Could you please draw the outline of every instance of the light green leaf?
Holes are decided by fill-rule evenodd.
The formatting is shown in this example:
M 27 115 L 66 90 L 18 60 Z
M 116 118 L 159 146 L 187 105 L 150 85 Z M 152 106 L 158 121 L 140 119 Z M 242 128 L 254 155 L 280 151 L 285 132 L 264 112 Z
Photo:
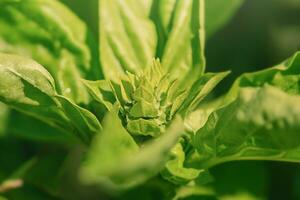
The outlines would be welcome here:
M 68 101 L 63 97 L 59 98 L 60 101 L 58 101 L 53 79 L 49 72 L 36 62 L 32 60 L 18 56 L 6 54 L 0 54 L 0 100 L 11 107 L 21 112 L 31 116 L 55 128 L 59 129 L 59 133 L 63 132 L 70 135 L 69 136 L 65 135 L 66 139 L 73 133 L 81 132 L 84 136 L 89 135 L 95 132 L 101 127 L 95 116 L 88 111 Z M 44 124 L 37 121 L 37 125 Z M 47 134 L 39 137 L 47 137 Z M 19 124 L 20 126 L 24 126 L 24 124 Z M 14 128 L 18 129 L 18 125 Z M 55 135 L 51 135 L 51 137 L 55 137 Z M 79 120 L 80 116 L 82 121 Z M 53 128 L 52 131 L 56 131 Z M 9 120 L 14 120 L 13 118 Z
M 180 109 L 180 112 L 185 115 L 186 114 L 190 113 L 192 111 L 196 110 L 197 107 L 202 100 L 215 88 L 217 84 L 225 78 L 229 73 L 230 72 L 224 72 L 222 73 L 215 73 L 217 74 L 211 73 L 207 73 L 203 75 L 198 79 L 194 82 L 186 96 L 183 100 L 183 104 Z
M 147 67 L 151 63 L 152 59 L 155 55 L 156 45 L 156 36 L 154 24 L 148 18 L 151 6 L 151 1 L 143 1 L 125 0 L 127 1 L 115 0 L 109 1 L 101 0 L 99 3 L 99 26 L 100 42 L 99 47 L 101 64 L 106 78 L 113 80 L 118 80 L 118 74 L 122 74 L 126 70 L 133 72 L 136 72 L 143 68 Z
M 158 53 L 162 61 L 162 65 L 176 77 L 182 79 L 186 76 L 198 76 L 203 73 L 205 68 L 204 47 L 205 38 L 204 23 L 204 16 L 205 6 L 203 0 L 191 1 L 193 0 L 180 0 L 176 1 L 159 1 L 158 5 L 160 20 L 157 24 L 161 23 L 163 27 L 160 34 L 166 39 L 159 42 L 165 45 L 163 46 L 159 46 Z M 188 81 L 188 78 L 184 79 Z
M 234 84 L 230 92 L 222 100 L 218 110 L 210 115 L 206 124 L 194 135 L 193 144 L 197 150 L 196 154 L 190 155 L 190 161 L 195 163 L 190 165 L 195 167 L 206 168 L 222 162 L 237 160 L 274 160 L 281 161 L 300 162 L 299 157 L 295 157 L 295 153 L 300 145 L 300 110 L 298 105 L 300 101 L 299 91 L 295 90 L 298 83 L 288 88 L 282 80 L 299 77 L 300 72 L 299 69 L 299 53 L 296 53 L 289 61 L 272 68 L 258 72 L 242 75 Z M 280 81 L 277 80 L 280 76 Z
M 180 118 L 176 118 L 174 121 L 163 135 L 157 139 L 149 142 L 140 147 L 136 144 L 134 140 L 122 125 L 117 113 L 109 113 L 104 123 L 104 128 L 102 134 L 97 135 L 95 138 L 87 159 L 82 169 L 81 178 L 87 183 L 92 184 L 99 183 L 111 188 L 129 188 L 141 183 L 155 175 L 161 170 L 170 157 L 169 153 L 183 133 L 183 125 Z
M 90 34 L 85 24 L 65 6 L 57 0 L 29 0 L 25 1 L 1 1 L 3 5 L 0 8 L 0 51 L 17 54 L 33 58 L 43 64 L 52 75 L 56 83 L 58 92 L 71 98 L 75 101 L 81 103 L 87 101 L 87 95 L 84 90 L 85 88 L 79 81 L 81 77 L 101 78 L 101 74 L 97 59 L 97 48 L 89 48 L 93 42 Z
M 116 106 L 114 106 L 113 110 L 106 115 L 103 122 L 103 130 L 100 134 L 96 135 L 89 150 L 87 160 L 83 164 L 81 172 L 81 178 L 84 182 L 89 183 L 104 183 L 112 181 L 109 180 L 119 169 L 121 167 L 120 162 L 124 159 L 128 157 L 137 153 L 139 148 L 134 140 L 122 125 L 117 112 Z
M 212 160 L 224 159 L 228 156 L 235 155 L 237 160 L 248 154 L 250 159 L 251 156 L 258 159 L 268 159 L 268 157 L 278 160 L 284 160 L 285 152 L 294 148 L 300 145 L 300 137 L 299 133 L 300 129 L 300 111 L 296 106 L 300 101 L 300 96 L 290 96 L 278 89 L 271 86 L 266 86 L 260 89 L 247 88 L 241 89 L 240 94 L 235 102 L 211 115 L 206 125 L 196 134 L 193 142 L 199 153 L 204 154 L 203 158 L 207 156 L 212 156 Z M 300 162 L 298 159 L 294 162 Z
M 49 124 L 66 129 L 68 128 L 68 120 L 60 109 L 58 103 L 54 97 L 56 93 L 54 85 L 54 81 L 50 74 L 40 65 L 32 60 L 17 56 L 6 54 L 0 54 L 0 100 L 10 106 L 25 113 L 40 119 Z
M 244 1 L 245 0 L 208 0 L 205 7 L 206 11 L 205 18 L 206 16 L 206 33 L 208 37 L 209 37 L 215 33 L 215 32 L 221 28 L 232 18 L 234 14 L 240 7 Z
M 108 111 L 109 111 L 112 109 L 112 105 L 111 101 L 114 100 L 113 94 L 112 92 L 109 84 L 108 81 L 103 80 L 93 81 L 86 80 L 82 80 L 85 85 L 87 88 L 90 95 L 92 96 L 93 100 L 94 100 L 101 104 L 105 106 Z
M 57 95 L 56 98 L 58 99 L 61 104 L 65 114 L 70 120 L 72 125 L 77 128 L 79 138 L 81 138 L 84 142 L 89 143 L 93 135 L 100 132 L 102 128 L 100 123 L 95 115 L 88 110 L 81 107 L 75 104 L 68 99 L 62 96 Z
M 204 172 L 204 170 L 200 170 L 191 168 L 187 168 L 183 166 L 185 159 L 185 153 L 183 150 L 182 144 L 181 143 L 177 143 L 174 148 L 170 151 L 173 157 L 171 160 L 166 163 L 165 168 L 161 173 L 164 178 L 176 184 L 185 184 L 195 179 L 199 176 L 200 173 Z
M 211 188 L 209 188 L 201 186 L 185 186 L 178 188 L 176 192 L 176 196 L 171 200 L 186 200 L 199 199 L 216 200 L 219 198 L 216 198 L 215 193 Z
M 160 1 L 158 7 L 159 7 L 158 10 L 159 15 L 158 15 L 161 19 L 161 24 L 165 33 L 168 33 L 171 25 L 173 12 L 175 8 L 177 2 L 179 1 L 175 0 L 166 0 L 164 1 Z

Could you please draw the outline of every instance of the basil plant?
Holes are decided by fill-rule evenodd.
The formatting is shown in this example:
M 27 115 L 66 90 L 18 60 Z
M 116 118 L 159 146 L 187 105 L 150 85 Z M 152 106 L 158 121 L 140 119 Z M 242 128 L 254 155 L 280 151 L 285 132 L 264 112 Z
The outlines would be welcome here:
M 53 187 L 53 183 L 44 182 L 39 177 L 49 173 L 53 174 L 47 180 L 57 179 L 63 180 L 62 169 L 67 171 L 76 165 L 75 176 L 81 187 L 92 186 L 103 189 L 114 198 L 123 198 L 112 194 L 122 194 L 140 187 L 159 187 L 159 199 L 187 199 L 192 196 L 218 198 L 217 192 L 206 184 L 215 181 L 209 172 L 210 168 L 224 162 L 242 160 L 264 160 L 300 162 L 300 91 L 299 87 L 300 71 L 300 52 L 296 53 L 278 65 L 261 71 L 243 74 L 237 79 L 223 96 L 215 98 L 213 90 L 231 72 L 205 73 L 205 35 L 210 36 L 230 18 L 242 2 L 231 0 L 220 2 L 213 0 L 168 0 L 164 1 L 104 0 L 86 2 L 89 9 L 97 9 L 98 17 L 90 21 L 82 20 L 68 7 L 71 3 L 67 1 L 49 0 L 0 0 L 0 102 L 0 135 L 13 135 L 20 138 L 32 141 L 39 146 L 51 142 L 48 148 L 53 149 L 58 145 L 61 152 L 74 153 L 74 149 L 80 149 L 80 153 L 76 153 L 77 162 L 66 166 L 62 164 L 71 158 L 60 153 L 53 156 L 44 152 L 42 147 L 37 147 L 38 153 L 16 169 L 17 173 L 0 174 L 0 196 L 3 184 L 12 177 L 42 190 L 49 198 L 67 199 L 67 193 Z M 18 193 L 13 193 L 14 189 L 5 189 L 3 197 L 17 199 Z M 154 194 L 142 193 L 128 199 L 144 197 L 155 199 Z M 56 166 L 55 171 L 47 172 L 48 166 Z M 64 185 L 62 180 L 55 183 L 59 189 Z M 34 175 L 37 169 L 45 173 Z

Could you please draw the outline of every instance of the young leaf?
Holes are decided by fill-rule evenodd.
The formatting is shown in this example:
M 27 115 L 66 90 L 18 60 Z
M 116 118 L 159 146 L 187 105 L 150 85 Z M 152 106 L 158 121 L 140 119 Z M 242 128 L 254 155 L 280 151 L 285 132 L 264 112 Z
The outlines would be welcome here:
M 130 188 L 145 181 L 158 173 L 170 157 L 169 152 L 177 142 L 183 133 L 183 125 L 181 119 L 177 118 L 170 126 L 164 134 L 156 140 L 146 143 L 143 147 L 139 147 L 134 140 L 122 125 L 116 111 L 109 113 L 104 123 L 104 128 L 102 134 L 97 135 L 94 140 L 86 161 L 82 169 L 81 178 L 87 183 L 92 184 L 99 183 L 111 188 Z M 101 157 L 101 163 L 99 163 L 99 157 Z
M 114 106 L 113 110 L 107 114 L 104 119 L 103 124 L 104 128 L 101 134 L 96 135 L 92 142 L 91 148 L 89 151 L 87 159 L 83 164 L 81 171 L 81 179 L 85 182 L 90 184 L 93 183 L 107 183 L 111 181 L 110 179 L 116 172 L 121 167 L 120 162 L 129 156 L 137 153 L 139 149 L 138 145 L 136 143 L 123 126 L 118 116 L 116 106 Z M 98 159 L 101 158 L 101 160 Z
M 114 100 L 113 94 L 110 87 L 108 82 L 104 80 L 95 81 L 83 80 L 82 80 L 85 85 L 87 88 L 90 95 L 92 96 L 93 100 L 94 100 L 101 104 L 105 106 L 108 111 L 109 111 L 112 109 L 112 105 L 111 101 Z
M 194 82 L 184 100 L 183 104 L 180 108 L 180 112 L 185 115 L 186 114 L 190 113 L 192 111 L 196 110 L 197 107 L 202 100 L 215 88 L 217 84 L 225 78 L 229 73 L 230 72 L 225 72 L 221 73 L 217 73 L 215 74 L 211 73 L 207 73 L 203 75 L 198 79 Z

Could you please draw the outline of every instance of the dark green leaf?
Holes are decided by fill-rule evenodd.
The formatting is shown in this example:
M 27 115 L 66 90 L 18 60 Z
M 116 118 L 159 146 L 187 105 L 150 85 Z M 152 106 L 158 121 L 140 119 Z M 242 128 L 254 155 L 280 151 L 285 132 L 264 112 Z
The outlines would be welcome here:
M 206 20 L 206 31 L 208 38 L 212 35 L 226 24 L 232 17 L 237 10 L 242 4 L 245 0 L 208 0 L 205 7 L 206 11 L 206 16 L 205 14 Z

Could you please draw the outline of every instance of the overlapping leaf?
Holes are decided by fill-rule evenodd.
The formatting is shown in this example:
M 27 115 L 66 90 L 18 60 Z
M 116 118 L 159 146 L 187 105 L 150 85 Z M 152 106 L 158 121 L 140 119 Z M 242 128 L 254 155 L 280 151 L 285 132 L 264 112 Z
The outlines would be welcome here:
M 277 66 L 260 72 L 246 74 L 241 76 L 235 83 L 229 93 L 225 97 L 220 109 L 219 109 L 210 116 L 207 123 L 195 135 L 193 139 L 193 145 L 197 150 L 196 154 L 191 154 L 190 161 L 195 162 L 192 166 L 205 167 L 209 167 L 218 163 L 227 161 L 249 159 L 257 159 L 300 162 L 296 152 L 300 144 L 300 137 L 299 133 L 300 127 L 300 112 L 299 108 L 300 98 L 298 89 L 299 85 L 298 81 L 291 82 L 287 87 L 286 80 L 299 80 L 300 75 L 299 52 L 287 61 Z
M 141 146 L 139 146 L 131 135 L 126 130 L 123 126 L 117 114 L 117 106 L 113 111 L 107 114 L 103 124 L 104 128 L 101 134 L 97 135 L 94 140 L 86 161 L 83 166 L 81 176 L 86 183 L 93 184 L 97 183 L 111 188 L 128 188 L 134 186 L 143 182 L 155 175 L 161 170 L 168 159 L 170 155 L 169 153 L 171 149 L 177 142 L 179 138 L 183 133 L 183 123 L 178 117 L 170 126 L 164 134 L 156 140 L 151 141 Z M 97 159 L 101 156 L 101 160 Z
M 71 101 L 64 97 L 57 95 L 53 78 L 52 77 L 49 72 L 36 62 L 32 60 L 18 56 L 6 54 L 0 54 L 0 100 L 10 106 L 24 113 L 32 116 L 50 125 L 55 127 L 68 134 L 78 133 L 80 138 L 85 142 L 88 143 L 92 135 L 100 130 L 101 126 L 97 118 L 87 110 L 75 104 Z
M 159 37 L 158 42 L 157 56 L 161 58 L 162 62 L 162 65 L 176 77 L 187 81 L 194 80 L 190 78 L 183 78 L 186 76 L 198 76 L 203 73 L 205 68 L 204 47 L 205 40 L 204 21 L 205 8 L 204 7 L 204 0 L 198 0 L 194 1 L 192 0 L 172 0 L 168 1 L 154 1 L 152 17 L 157 27 Z
M 2 0 L 0 19 L 0 51 L 10 53 L 18 54 L 33 58 L 45 66 L 54 78 L 59 93 L 68 97 L 79 103 L 86 102 L 88 97 L 85 91 L 85 87 L 80 82 L 80 77 L 88 77 L 91 73 L 95 79 L 101 77 L 97 59 L 96 48 L 90 48 L 91 39 L 91 35 L 87 29 L 86 25 L 64 5 L 58 1 L 54 0 L 45 0 L 7 1 Z

